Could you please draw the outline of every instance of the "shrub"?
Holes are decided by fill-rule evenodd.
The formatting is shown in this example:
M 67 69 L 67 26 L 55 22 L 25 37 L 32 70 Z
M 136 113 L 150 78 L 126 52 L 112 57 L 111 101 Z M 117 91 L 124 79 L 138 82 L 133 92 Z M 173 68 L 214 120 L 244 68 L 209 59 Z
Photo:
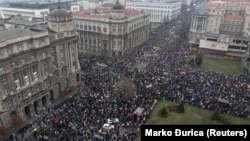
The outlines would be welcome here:
M 220 120 L 220 116 L 218 112 L 216 110 L 211 117 L 211 120 Z
M 212 116 L 211 115 L 211 120 L 215 120 L 223 124 L 224 125 L 230 125 L 230 122 L 225 118 L 221 116 L 220 115 L 216 110 Z
M 184 105 L 182 102 L 178 107 L 177 112 L 180 113 L 184 113 L 185 112 Z
M 164 108 L 162 108 L 159 112 L 159 116 L 164 118 L 167 117 L 168 113 L 166 110 L 165 106 Z
M 195 58 L 195 62 L 198 67 L 201 66 L 201 65 L 203 61 L 203 57 L 201 53 L 198 53 L 196 57 Z

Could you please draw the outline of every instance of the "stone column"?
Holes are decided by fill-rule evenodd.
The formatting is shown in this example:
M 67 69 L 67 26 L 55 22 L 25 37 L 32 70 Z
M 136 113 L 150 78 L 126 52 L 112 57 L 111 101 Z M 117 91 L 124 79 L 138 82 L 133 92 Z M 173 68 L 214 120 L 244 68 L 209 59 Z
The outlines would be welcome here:
M 197 17 L 195 17 L 194 20 L 194 28 L 196 32 L 197 29 Z
M 34 103 L 32 102 L 29 106 L 30 111 L 30 115 L 33 116 L 35 116 L 35 112 Z
M 206 18 L 204 18 L 204 31 L 206 31 L 206 24 L 207 26 Z
M 192 17 L 191 26 L 193 30 L 195 22 L 195 17 Z
M 204 29 L 205 19 L 203 17 L 202 22 L 202 30 L 201 28 L 202 32 Z

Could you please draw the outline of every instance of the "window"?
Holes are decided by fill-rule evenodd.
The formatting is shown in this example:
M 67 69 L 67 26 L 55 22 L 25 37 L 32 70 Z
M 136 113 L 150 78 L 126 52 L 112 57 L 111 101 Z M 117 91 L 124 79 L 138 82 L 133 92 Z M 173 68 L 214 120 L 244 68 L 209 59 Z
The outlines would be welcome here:
M 60 50 L 64 50 L 64 45 L 62 44 L 60 45 L 58 46 L 60 46 Z
M 2 85 L 7 85 L 7 79 L 6 78 L 2 78 L 1 81 Z
M 37 70 L 37 66 L 32 66 L 33 78 L 34 81 L 37 81 L 38 79 Z
M 65 64 L 63 59 L 61 62 L 62 66 L 63 65 Z
M 33 44 L 34 43 L 29 42 L 31 43 L 27 43 L 27 48 L 30 49 L 32 48 Z
M 31 89 L 28 89 L 27 92 L 27 96 L 31 96 Z
M 52 61 L 55 61 L 55 57 L 53 56 L 51 56 Z
M 48 62 L 46 62 L 43 64 L 44 70 L 44 75 L 48 76 L 49 71 L 47 70 L 49 69 L 48 66 Z
M 107 29 L 105 28 L 102 29 L 104 30 L 102 31 L 107 32 Z
M 6 96 L 9 95 L 9 89 L 7 88 L 5 88 L 5 94 Z
M 35 58 L 33 54 L 30 58 L 32 60 L 30 61 L 35 61 Z
M 62 51 L 61 53 L 61 58 L 65 57 L 64 56 L 64 53 Z
M 16 67 L 16 63 L 14 62 L 9 63 L 11 64 L 11 68 L 15 68 Z
M 22 51 L 23 49 L 23 45 L 21 43 L 18 47 L 18 51 Z
M 22 99 L 22 93 L 19 93 L 18 96 L 19 99 Z
M 19 78 L 18 74 L 14 74 L 14 79 L 15 85 L 17 90 L 20 89 L 20 85 Z
M 45 59 L 47 57 L 47 53 L 45 52 L 43 52 L 42 55 L 42 59 Z
M 41 46 L 46 44 L 46 40 L 45 39 L 41 39 L 39 43 L 40 46 L 41 44 Z
M 23 65 L 25 64 L 25 59 L 21 59 L 22 66 Z
M 51 53 L 54 53 L 55 51 L 55 47 L 51 47 Z
M 0 67 L 0 75 L 4 74 L 5 72 L 4 68 L 2 67 Z
M 13 49 L 12 48 L 8 48 L 7 51 L 8 54 L 12 54 L 13 53 Z
M 28 69 L 24 69 L 26 70 L 23 70 L 24 80 L 25 85 L 29 85 L 30 81 L 29 82 Z

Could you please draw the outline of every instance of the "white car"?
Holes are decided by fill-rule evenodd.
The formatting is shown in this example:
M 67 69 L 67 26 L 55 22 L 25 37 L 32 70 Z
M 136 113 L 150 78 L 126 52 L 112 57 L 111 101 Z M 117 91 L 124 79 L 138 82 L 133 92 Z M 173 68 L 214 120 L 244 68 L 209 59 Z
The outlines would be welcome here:
M 112 124 L 119 123 L 119 119 L 117 118 L 110 118 L 112 119 L 107 119 L 107 123 Z
M 99 134 L 100 134 L 104 135 L 108 133 L 108 129 L 103 128 L 99 130 Z
M 103 124 L 102 128 L 107 129 L 107 130 L 114 129 L 114 125 L 112 125 L 108 123 L 104 124 Z

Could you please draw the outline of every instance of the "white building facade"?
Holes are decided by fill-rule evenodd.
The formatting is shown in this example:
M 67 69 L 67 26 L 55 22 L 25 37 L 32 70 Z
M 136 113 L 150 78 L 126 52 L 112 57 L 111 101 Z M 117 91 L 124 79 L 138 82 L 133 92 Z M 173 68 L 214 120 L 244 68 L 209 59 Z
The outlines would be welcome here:
M 150 22 L 154 22 L 161 23 L 172 20 L 179 16 L 181 13 L 181 6 L 182 2 L 178 0 L 162 0 L 158 1 L 126 1 L 126 9 L 130 9 L 143 10 L 151 15 L 150 18 Z
M 0 7 L 0 14 L 1 18 L 8 18 L 12 16 L 15 16 L 19 14 L 22 16 L 26 16 L 40 18 L 47 17 L 48 13 L 49 15 L 49 11 L 48 7 L 47 9 L 24 9 L 16 8 L 4 7 Z

